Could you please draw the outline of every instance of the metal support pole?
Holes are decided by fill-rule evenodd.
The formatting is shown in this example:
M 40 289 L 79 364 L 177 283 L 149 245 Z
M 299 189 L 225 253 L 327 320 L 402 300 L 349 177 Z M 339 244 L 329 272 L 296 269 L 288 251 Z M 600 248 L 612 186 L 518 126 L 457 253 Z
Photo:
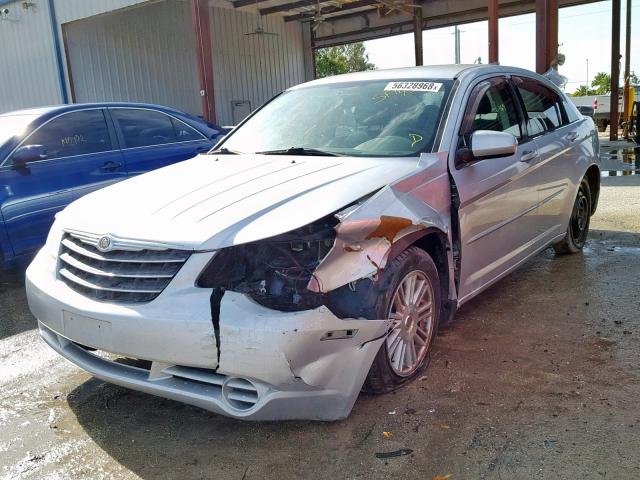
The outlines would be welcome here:
M 499 20 L 499 9 L 498 0 L 488 0 L 488 37 L 489 47 L 488 55 L 489 63 L 499 63 L 498 18 Z
M 203 118 L 214 123 L 216 122 L 214 93 L 213 64 L 209 18 L 208 4 L 207 0 L 191 0 L 192 23 L 194 32 L 195 42 L 195 49 L 199 82 L 202 114 Z
M 610 133 L 609 137 L 611 141 L 618 139 L 618 126 L 619 104 L 619 78 L 620 48 L 620 27 L 621 13 L 620 9 L 621 5 L 621 0 L 612 0 L 612 21 L 611 76 L 610 119 Z
M 62 103 L 67 104 L 69 103 L 69 99 L 66 85 L 63 61 L 63 55 L 58 32 L 58 24 L 56 14 L 55 4 L 53 0 L 48 0 L 49 18 L 53 40 L 56 68 L 58 79 L 58 84 L 60 91 Z M 68 74 L 71 74 L 70 69 Z
M 545 72 L 554 65 L 557 56 L 558 40 L 558 0 L 536 0 L 536 71 L 541 74 Z
M 312 22 L 301 23 L 304 71 L 304 77 L 305 81 L 309 81 L 315 79 L 315 52 L 313 42 Z
M 414 9 L 414 37 L 415 59 L 415 66 L 423 66 L 423 41 L 422 37 L 423 19 L 423 15 L 422 6 L 416 6 Z
M 455 64 L 459 64 L 461 63 L 460 58 L 460 31 L 458 26 L 456 25 L 454 29 L 455 47 Z
M 312 65 L 313 79 L 317 79 L 318 78 L 317 69 L 317 56 L 316 58 L 317 51 L 315 47 L 315 34 L 310 21 L 309 26 L 309 28 L 311 37 L 310 42 L 311 40 L 312 60 Z
M 629 107 L 631 104 L 629 96 L 630 92 L 630 68 L 631 46 L 631 0 L 627 0 L 626 5 L 625 48 L 624 88 L 623 114 L 624 128 L 624 137 L 628 137 L 630 116 L 631 112 Z
M 587 57 L 586 62 L 586 81 L 587 91 L 590 86 L 589 75 L 589 60 Z

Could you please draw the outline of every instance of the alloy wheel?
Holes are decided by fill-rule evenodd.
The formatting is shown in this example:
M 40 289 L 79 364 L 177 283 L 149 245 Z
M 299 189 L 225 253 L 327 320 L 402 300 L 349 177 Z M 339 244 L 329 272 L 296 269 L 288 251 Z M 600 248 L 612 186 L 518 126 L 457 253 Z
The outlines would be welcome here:
M 418 369 L 428 352 L 434 331 L 433 286 L 425 273 L 419 270 L 414 270 L 405 275 L 394 292 L 387 318 L 393 320 L 392 329 L 386 340 L 388 360 L 393 372 L 399 376 L 405 377 L 410 375 Z

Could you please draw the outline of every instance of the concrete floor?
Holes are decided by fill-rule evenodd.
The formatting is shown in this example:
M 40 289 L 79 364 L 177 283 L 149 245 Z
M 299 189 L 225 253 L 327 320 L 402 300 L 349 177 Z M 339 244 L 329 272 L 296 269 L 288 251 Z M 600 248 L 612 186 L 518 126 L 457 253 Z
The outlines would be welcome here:
M 599 211 L 592 220 L 590 240 L 582 255 L 558 257 L 549 249 L 463 307 L 453 330 L 439 337 L 427 375 L 396 393 L 378 397 L 360 396 L 349 419 L 334 423 L 293 422 L 273 423 L 242 423 L 184 405 L 102 383 L 58 357 L 36 336 L 35 322 L 27 310 L 20 272 L 2 273 L 0 284 L 0 479 L 129 478 L 159 479 L 344 478 L 431 478 L 450 475 L 450 479 L 492 478 L 499 479 L 561 478 L 565 479 L 640 478 L 640 313 L 640 174 L 640 153 L 603 150 L 606 171 L 627 173 L 604 178 Z M 411 454 L 387 459 L 376 458 L 376 453 L 390 452 L 410 448 Z

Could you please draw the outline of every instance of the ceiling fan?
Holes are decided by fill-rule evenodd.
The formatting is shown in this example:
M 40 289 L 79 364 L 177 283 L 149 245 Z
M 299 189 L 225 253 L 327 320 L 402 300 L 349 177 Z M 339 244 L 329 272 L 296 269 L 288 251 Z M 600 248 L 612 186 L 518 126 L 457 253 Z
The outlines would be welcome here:
M 245 36 L 252 36 L 254 35 L 261 36 L 265 35 L 270 36 L 279 36 L 279 33 L 269 32 L 265 30 L 264 29 L 260 23 L 254 30 L 250 32 L 244 33 Z
M 412 15 L 414 14 L 414 8 L 421 8 L 421 5 L 417 4 L 410 3 L 405 0 L 378 0 L 377 6 L 379 14 L 383 16 L 389 15 L 395 12 L 399 13 L 401 12 L 408 13 Z
M 324 23 L 326 23 L 327 19 L 327 18 L 322 12 L 320 1 L 321 0 L 318 0 L 315 12 L 311 20 L 312 25 L 312 29 L 314 32 Z
M 263 27 L 262 22 L 262 17 L 260 14 L 258 17 L 258 24 L 254 29 L 254 30 L 250 32 L 244 33 L 245 36 L 279 36 L 279 34 L 278 33 L 270 32 L 266 31 Z M 256 0 L 256 6 L 258 2 L 258 1 L 259 0 Z

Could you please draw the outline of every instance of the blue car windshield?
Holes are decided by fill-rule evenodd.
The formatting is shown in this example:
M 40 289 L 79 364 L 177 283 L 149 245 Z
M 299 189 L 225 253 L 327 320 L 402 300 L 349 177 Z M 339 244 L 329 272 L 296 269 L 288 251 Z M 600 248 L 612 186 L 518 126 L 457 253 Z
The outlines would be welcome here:
M 0 146 L 12 137 L 21 135 L 30 123 L 37 118 L 37 115 L 31 114 L 13 114 L 9 115 L 0 115 Z
M 452 80 L 399 80 L 395 81 L 383 80 L 338 83 L 297 88 L 287 91 L 266 105 L 231 134 L 220 146 L 235 153 L 255 153 L 270 154 L 291 152 L 295 154 L 320 154 L 379 157 L 384 156 L 414 156 L 422 152 L 431 150 L 450 89 Z

